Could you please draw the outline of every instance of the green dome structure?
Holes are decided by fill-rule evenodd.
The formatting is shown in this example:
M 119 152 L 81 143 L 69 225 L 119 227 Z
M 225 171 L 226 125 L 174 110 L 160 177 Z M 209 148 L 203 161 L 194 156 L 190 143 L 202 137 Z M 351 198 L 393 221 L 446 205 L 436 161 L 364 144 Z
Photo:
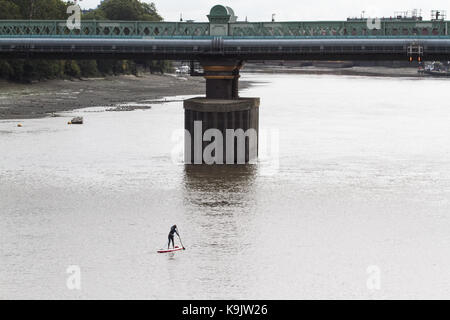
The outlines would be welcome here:
M 211 8 L 210 13 L 211 14 L 207 15 L 207 16 L 211 24 L 212 23 L 222 24 L 224 23 L 235 22 L 237 17 L 235 15 L 233 10 L 229 7 L 228 7 L 221 5 L 215 5 L 215 6 Z

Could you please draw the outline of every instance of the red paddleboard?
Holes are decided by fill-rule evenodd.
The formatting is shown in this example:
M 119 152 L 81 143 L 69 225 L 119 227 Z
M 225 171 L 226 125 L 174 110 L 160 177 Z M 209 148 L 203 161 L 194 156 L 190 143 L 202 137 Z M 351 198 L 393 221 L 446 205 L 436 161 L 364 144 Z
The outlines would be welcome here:
M 161 253 L 166 253 L 173 252 L 185 249 L 182 247 L 175 246 L 175 248 L 169 249 L 161 249 L 156 252 Z

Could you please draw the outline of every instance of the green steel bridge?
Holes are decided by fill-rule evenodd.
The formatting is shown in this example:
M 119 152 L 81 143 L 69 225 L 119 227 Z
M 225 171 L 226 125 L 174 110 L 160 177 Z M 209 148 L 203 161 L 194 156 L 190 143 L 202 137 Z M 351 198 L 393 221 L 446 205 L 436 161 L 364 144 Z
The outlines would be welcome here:
M 68 21 L 0 20 L 0 58 L 55 58 L 82 59 L 97 58 L 191 60 L 230 59 L 241 61 L 250 60 L 394 60 L 416 59 L 450 60 L 450 37 L 448 33 L 448 21 L 437 19 L 425 21 L 420 18 L 349 19 L 344 21 L 288 22 L 239 22 L 231 8 L 219 5 L 212 8 L 208 16 L 209 22 L 156 22 L 134 21 L 81 21 L 77 29 Z

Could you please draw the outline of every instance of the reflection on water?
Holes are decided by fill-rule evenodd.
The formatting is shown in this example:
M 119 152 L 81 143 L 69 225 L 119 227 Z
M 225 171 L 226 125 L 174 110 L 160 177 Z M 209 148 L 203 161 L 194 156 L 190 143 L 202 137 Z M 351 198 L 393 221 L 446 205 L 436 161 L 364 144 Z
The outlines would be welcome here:
M 235 186 L 244 185 L 248 187 L 252 184 L 257 173 L 258 166 L 249 164 L 251 165 L 211 165 L 207 166 L 201 165 L 184 165 L 184 175 L 186 186 L 196 189 L 199 188 L 204 188 L 205 186 L 217 188 L 219 190 L 228 190 L 230 186 Z
M 193 205 L 206 207 L 211 209 L 215 208 L 219 211 L 227 207 L 244 207 L 249 205 L 248 203 L 252 197 L 254 191 L 253 188 L 258 169 L 256 165 L 214 165 L 210 166 L 196 165 L 184 165 L 184 184 L 185 200 Z
M 176 147 L 170 137 L 183 127 L 183 110 L 181 101 L 153 104 L 151 109 L 126 112 L 103 112 L 77 111 L 53 118 L 20 121 L 24 127 L 17 128 L 17 121 L 0 121 L 0 298 L 88 298 L 211 299 L 388 298 L 450 298 L 450 258 L 448 251 L 450 240 L 450 112 L 448 106 L 448 81 L 336 76 L 280 75 L 246 75 L 244 79 L 266 81 L 243 91 L 240 95 L 261 97 L 260 131 L 275 129 L 279 134 L 279 152 L 275 165 L 262 158 L 257 165 L 235 166 L 186 166 L 171 161 L 171 154 Z M 177 224 L 186 250 L 168 255 L 157 254 L 156 250 L 167 246 L 167 235 L 172 224 Z M 67 266 L 78 265 L 82 273 L 82 291 L 71 291 L 66 288 Z M 368 266 L 378 266 L 381 272 L 381 290 L 371 291 L 366 287 Z M 85 124 L 78 126 L 66 125 L 75 113 L 84 116 Z

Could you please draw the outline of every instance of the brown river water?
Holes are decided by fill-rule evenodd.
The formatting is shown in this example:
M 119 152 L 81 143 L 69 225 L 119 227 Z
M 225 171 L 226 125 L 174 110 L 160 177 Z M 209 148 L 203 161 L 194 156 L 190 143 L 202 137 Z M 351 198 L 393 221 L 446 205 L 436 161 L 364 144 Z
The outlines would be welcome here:
M 185 166 L 177 160 L 177 135 L 183 127 L 182 101 L 151 105 L 152 109 L 123 112 L 105 112 L 100 107 L 65 113 L 60 117 L 24 120 L 0 121 L 0 298 L 100 299 L 117 298 L 164 299 L 227 299 L 450 298 L 450 113 L 449 84 L 447 80 L 324 75 L 283 75 L 245 74 L 242 79 L 257 82 L 241 92 L 241 96 L 261 97 L 260 130 L 272 139 L 270 152 L 262 152 L 259 164 L 244 166 Z M 176 223 L 186 250 L 172 254 L 159 254 L 155 251 L 165 246 L 169 228 Z M 77 266 L 79 287 L 72 289 L 67 285 L 70 266 Z M 66 122 L 76 115 L 84 116 L 85 124 L 68 126 Z

